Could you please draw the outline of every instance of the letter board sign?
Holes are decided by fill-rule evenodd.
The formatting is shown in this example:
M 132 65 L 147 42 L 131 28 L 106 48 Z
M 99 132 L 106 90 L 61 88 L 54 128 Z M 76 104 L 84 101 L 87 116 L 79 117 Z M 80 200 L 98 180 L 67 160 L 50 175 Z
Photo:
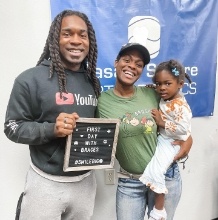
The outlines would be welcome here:
M 64 164 L 63 170 L 66 172 L 71 171 L 86 170 L 97 169 L 112 168 L 114 164 L 115 155 L 116 151 L 117 140 L 119 131 L 120 119 L 110 119 L 88 118 L 79 118 L 76 123 L 76 127 L 71 135 L 67 137 L 65 153 Z

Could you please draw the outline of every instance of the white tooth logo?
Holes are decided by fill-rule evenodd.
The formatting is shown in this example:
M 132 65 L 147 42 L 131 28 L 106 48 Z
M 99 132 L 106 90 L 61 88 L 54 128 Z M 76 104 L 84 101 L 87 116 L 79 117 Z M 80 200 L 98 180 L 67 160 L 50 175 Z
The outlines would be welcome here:
M 160 48 L 160 30 L 161 32 L 160 24 L 159 20 L 157 18 L 150 16 L 136 16 L 131 19 L 128 26 L 128 38 L 130 43 L 136 42 L 141 44 L 145 46 L 148 50 L 152 59 L 158 56 Z

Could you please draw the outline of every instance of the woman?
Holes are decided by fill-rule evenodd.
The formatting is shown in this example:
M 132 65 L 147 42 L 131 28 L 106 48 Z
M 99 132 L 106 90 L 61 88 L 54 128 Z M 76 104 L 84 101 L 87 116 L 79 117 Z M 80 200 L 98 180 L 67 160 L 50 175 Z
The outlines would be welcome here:
M 144 68 L 150 61 L 150 56 L 148 50 L 142 45 L 135 43 L 128 43 L 122 47 L 118 54 L 115 64 L 116 72 L 117 76 L 114 88 L 102 93 L 98 101 L 97 113 L 98 117 L 105 118 L 119 118 L 121 122 L 117 146 L 116 157 L 120 165 L 120 177 L 118 183 L 116 201 L 117 220 L 143 220 L 145 215 L 146 205 L 148 205 L 148 216 L 154 205 L 154 193 L 141 182 L 140 183 L 139 178 L 154 154 L 157 140 L 157 126 L 151 114 L 151 109 L 158 108 L 159 98 L 153 88 L 139 87 L 133 85 L 138 80 L 142 73 Z M 165 198 L 165 208 L 168 214 L 168 220 L 172 220 L 180 198 L 182 185 L 179 170 L 177 163 L 173 163 L 166 175 L 166 184 L 169 191 Z M 173 143 L 181 145 L 181 150 L 174 159 L 175 161 L 186 156 L 191 148 L 193 138 L 189 137 L 187 141 L 183 143 Z

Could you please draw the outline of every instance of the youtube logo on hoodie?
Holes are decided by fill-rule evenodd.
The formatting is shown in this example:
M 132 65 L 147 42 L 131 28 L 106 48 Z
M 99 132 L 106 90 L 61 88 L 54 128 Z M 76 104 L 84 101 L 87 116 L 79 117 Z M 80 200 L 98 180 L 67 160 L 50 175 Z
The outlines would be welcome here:
M 60 92 L 56 93 L 56 104 L 59 105 L 73 104 L 74 102 L 74 97 L 72 93 L 62 93 L 62 99 L 60 96 Z

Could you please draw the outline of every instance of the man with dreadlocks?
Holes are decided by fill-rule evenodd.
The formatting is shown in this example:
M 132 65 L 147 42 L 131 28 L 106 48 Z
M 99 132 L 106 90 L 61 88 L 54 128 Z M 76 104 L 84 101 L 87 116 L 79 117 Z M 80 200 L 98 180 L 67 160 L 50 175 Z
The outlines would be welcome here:
M 76 119 L 80 117 L 94 117 L 97 103 L 97 99 L 100 93 L 100 83 L 96 76 L 97 47 L 95 33 L 91 23 L 86 15 L 77 11 L 65 10 L 56 16 L 51 25 L 50 29 L 43 52 L 36 66 L 21 73 L 15 80 L 9 101 L 6 116 L 4 132 L 9 139 L 15 142 L 29 145 L 31 160 L 31 165 L 27 175 L 26 185 L 21 205 L 17 210 L 17 217 L 20 211 L 19 219 L 26 220 L 61 220 L 65 219 L 86 220 L 90 219 L 93 213 L 94 204 L 96 189 L 96 181 L 93 171 L 79 171 L 63 172 L 63 166 L 66 140 L 66 136 L 72 134 Z

